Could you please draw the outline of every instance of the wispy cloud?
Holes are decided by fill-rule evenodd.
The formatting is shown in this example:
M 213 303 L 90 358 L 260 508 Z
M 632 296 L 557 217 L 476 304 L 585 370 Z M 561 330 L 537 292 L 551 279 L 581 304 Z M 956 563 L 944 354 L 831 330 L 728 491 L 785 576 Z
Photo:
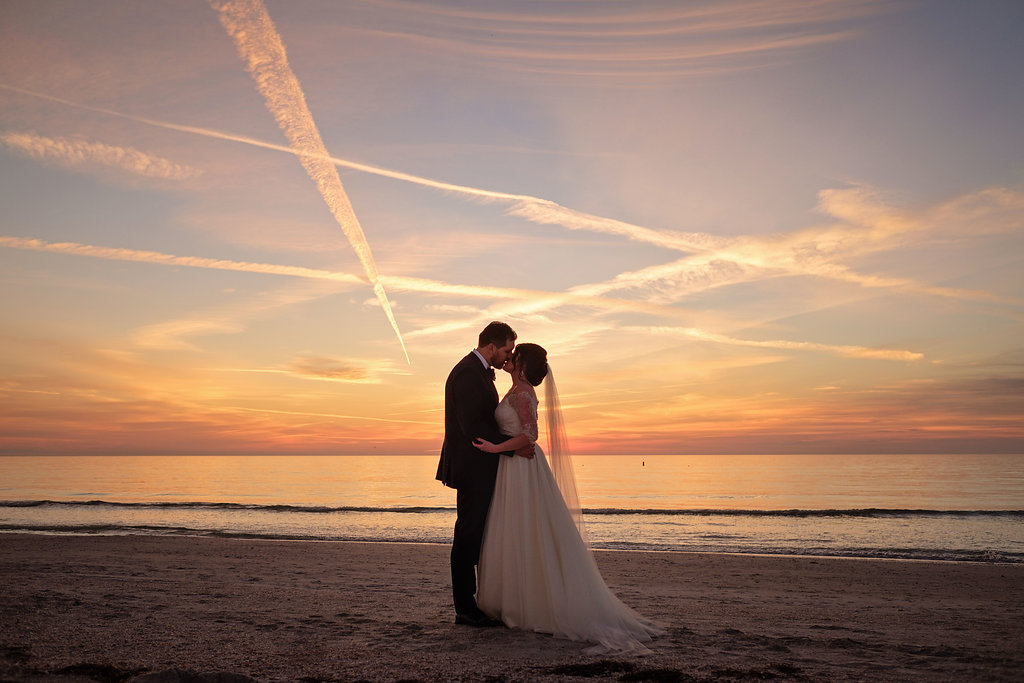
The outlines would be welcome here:
M 340 284 L 366 286 L 366 280 L 361 276 L 349 273 L 302 267 L 174 255 L 159 252 L 106 247 L 67 242 L 49 242 L 37 239 L 6 236 L 0 236 L 0 248 L 7 248 L 74 255 L 104 259 L 272 275 L 327 281 Z M 560 292 L 479 285 L 467 285 L 428 279 L 398 276 L 383 276 L 382 280 L 389 289 L 427 294 L 456 296 L 473 298 L 521 300 L 532 302 L 531 306 L 540 309 L 569 304 L 605 310 L 637 312 L 670 317 L 684 317 L 689 315 L 688 310 L 678 307 L 661 306 L 641 301 L 594 296 L 584 293 Z M 216 329 L 216 324 L 211 323 L 211 330 Z
M 375 359 L 311 355 L 299 355 L 281 367 L 267 370 L 273 372 L 277 372 L 308 380 L 363 384 L 381 384 L 383 376 L 406 375 L 411 371 L 398 368 L 387 359 Z
M 570 12 L 537 12 L 529 5 L 490 7 L 455 7 L 435 4 L 384 0 L 372 3 L 392 13 L 390 26 L 373 33 L 432 51 L 457 55 L 464 63 L 479 64 L 499 73 L 521 73 L 584 77 L 614 77 L 635 79 L 692 76 L 763 67 L 766 61 L 782 59 L 794 51 L 849 39 L 854 31 L 834 28 L 839 21 L 844 23 L 883 11 L 884 4 L 875 0 L 828 0 L 813 2 L 747 0 L 699 3 L 653 2 L 611 6 L 595 3 L 574 6 Z
M 915 361 L 924 358 L 922 353 L 907 350 L 893 349 L 883 349 L 852 345 L 834 345 L 811 342 L 783 340 L 762 340 L 742 339 L 693 328 L 679 328 L 652 327 L 635 329 L 634 331 L 653 334 L 684 336 L 695 340 L 712 342 L 717 344 L 786 350 L 805 350 L 826 352 L 854 358 L 904 361 Z
M 407 336 L 418 337 L 436 335 L 476 326 L 479 321 L 510 314 L 519 317 L 569 304 L 624 311 L 641 312 L 679 317 L 688 315 L 687 311 L 676 308 L 655 306 L 642 302 L 608 299 L 573 291 L 557 293 L 532 290 L 452 284 L 418 278 L 387 278 L 388 285 L 397 290 L 488 298 L 507 298 L 508 303 L 477 311 L 477 315 L 415 331 Z M 115 249 L 70 243 L 50 243 L 40 240 L 0 236 L 0 247 L 47 251 L 110 259 L 289 276 L 354 284 L 365 284 L 361 277 L 348 274 L 306 268 L 167 255 L 156 252 Z M 729 345 L 830 352 L 849 357 L 907 361 L 920 359 L 923 355 L 912 351 L 880 349 L 848 345 L 833 345 L 787 340 L 743 340 L 695 328 L 676 328 L 654 327 L 649 332 L 660 334 L 677 334 L 696 339 Z M 194 348 L 186 339 L 191 336 L 234 332 L 239 329 L 237 324 L 220 316 L 210 318 L 181 320 L 147 326 L 136 333 L 136 341 L 144 346 L 156 348 Z M 578 329 L 573 335 L 581 339 Z M 307 371 L 315 366 L 306 364 Z
M 244 328 L 238 322 L 220 319 L 211 319 L 189 318 L 191 319 L 176 320 L 148 325 L 138 329 L 132 334 L 132 341 L 137 345 L 144 348 L 163 350 L 197 350 L 196 346 L 189 340 L 194 337 L 218 334 L 227 334 L 239 332 Z
M 1024 195 L 1010 188 L 991 188 L 961 196 L 926 210 L 911 211 L 892 206 L 880 193 L 864 186 L 822 190 L 817 208 L 834 223 L 764 236 L 719 237 L 705 233 L 659 230 L 577 211 L 543 198 L 463 186 L 330 157 L 325 154 L 321 158 L 337 165 L 480 200 L 506 203 L 510 213 L 535 223 L 607 234 L 688 254 L 674 261 L 618 274 L 607 281 L 577 285 L 564 292 L 543 292 L 462 285 L 398 276 L 379 279 L 391 289 L 451 295 L 491 297 L 506 300 L 460 322 L 450 320 L 411 332 L 418 337 L 465 329 L 488 317 L 537 315 L 573 303 L 586 303 L 610 310 L 625 310 L 684 318 L 690 313 L 672 308 L 689 297 L 716 288 L 780 277 L 821 278 L 867 288 L 884 289 L 1015 307 L 1024 305 L 1021 299 L 986 292 L 919 282 L 910 278 L 856 272 L 846 261 L 872 253 L 906 247 L 938 233 L 943 238 L 996 231 L 1008 232 L 1020 229 L 1024 215 Z M 96 256 L 273 273 L 357 282 L 362 280 L 351 275 L 267 264 L 246 264 L 148 254 L 143 258 L 123 250 L 104 250 L 82 245 L 50 245 L 46 249 L 65 249 Z M 141 122 L 293 153 L 292 149 L 238 136 L 147 120 Z M 642 300 L 614 300 L 607 297 L 615 291 L 642 294 Z
M 817 209 L 833 222 L 777 234 L 722 237 L 700 232 L 660 230 L 578 211 L 543 198 L 465 186 L 335 158 L 323 151 L 305 153 L 327 163 L 467 197 L 506 204 L 508 213 L 538 224 L 611 235 L 686 254 L 680 259 L 619 274 L 605 281 L 576 285 L 563 292 L 538 292 L 530 290 L 463 285 L 399 276 L 378 278 L 391 289 L 454 296 L 488 297 L 502 300 L 473 317 L 424 327 L 409 334 L 419 337 L 465 329 L 488 317 L 539 315 L 565 305 L 582 303 L 609 310 L 625 310 L 681 318 L 690 313 L 674 306 L 690 297 L 717 288 L 781 277 L 819 278 L 874 289 L 882 289 L 1015 307 L 1024 306 L 1024 300 L 983 291 L 949 287 L 890 275 L 858 272 L 849 264 L 865 255 L 912 246 L 924 239 L 958 237 L 986 232 L 1020 230 L 1024 216 L 1024 195 L 1010 188 L 991 188 L 961 196 L 925 210 L 906 210 L 893 205 L 872 188 L 861 186 L 822 190 Z M 193 265 L 358 281 L 354 276 L 262 264 L 210 264 L 197 262 Z M 134 117 L 126 117 L 149 124 L 297 154 L 297 150 L 234 135 Z M 631 292 L 643 300 L 610 300 L 613 292 Z M 860 346 L 833 348 L 839 355 L 858 355 Z M 906 360 L 897 352 L 881 351 L 882 356 Z M 64 102 L 54 97 L 25 93 Z M 727 334 L 719 341 L 730 343 Z
M 391 410 L 380 410 L 334 394 L 328 410 L 318 409 L 317 394 L 293 394 L 276 382 L 272 399 L 250 382 L 227 381 L 214 370 L 182 363 L 163 364 L 144 354 L 97 347 L 93 341 L 79 341 L 60 335 L 23 336 L 7 331 L 0 335 L 6 353 L 16 352 L 17 366 L 0 385 L 0 450 L 10 453 L 51 452 L 56 448 L 87 452 L 236 452 L 333 452 L 391 440 L 433 439 L 439 424 L 437 419 L 417 420 L 414 411 L 405 411 L 393 401 Z M 342 433 L 337 429 L 337 420 L 352 422 Z M 403 424 L 419 425 L 413 438 Z M 385 361 L 381 367 L 394 367 Z
M 245 61 L 269 110 L 299 156 L 303 166 L 318 188 L 325 202 L 355 251 L 378 300 L 400 343 L 408 363 L 409 357 L 389 300 L 379 277 L 370 246 L 340 180 L 336 167 L 325 159 L 328 155 L 299 83 L 288 62 L 283 43 L 263 5 L 259 0 L 210 0 L 210 4 L 218 13 L 221 23 L 233 40 L 240 55 Z
M 364 363 L 355 361 L 328 357 L 305 356 L 294 359 L 285 369 L 295 375 L 321 380 L 363 383 L 371 381 L 371 374 Z
M 820 191 L 818 209 L 839 223 L 772 235 L 725 238 L 705 233 L 655 229 L 578 211 L 543 198 L 460 185 L 332 157 L 322 150 L 301 151 L 241 136 L 145 118 L 79 104 L 40 93 L 0 84 L 0 88 L 165 128 L 301 155 L 305 158 L 476 199 L 506 204 L 508 213 L 542 225 L 602 233 L 689 254 L 676 261 L 620 275 L 607 282 L 584 285 L 575 294 L 601 294 L 641 286 L 655 289 L 670 300 L 680 300 L 689 294 L 721 286 L 783 276 L 822 278 L 869 288 L 900 290 L 934 296 L 1020 307 L 1023 300 L 981 291 L 946 287 L 903 278 L 856 272 L 846 261 L 854 257 L 904 246 L 915 236 L 954 227 L 974 234 L 983 231 L 1020 229 L 1024 215 L 1024 193 L 1008 188 L 991 188 L 961 196 L 923 213 L 892 208 L 875 190 L 861 186 Z
M 411 21 L 420 18 L 431 21 L 439 27 L 450 27 L 455 32 L 492 27 L 496 34 L 512 33 L 560 38 L 570 32 L 600 38 L 635 36 L 641 38 L 659 35 L 719 32 L 787 25 L 819 24 L 844 20 L 879 12 L 884 6 L 879 0 L 747 0 L 712 0 L 682 4 L 669 1 L 599 6 L 561 13 L 536 13 L 528 6 L 520 7 L 508 6 L 500 8 L 419 3 L 412 0 L 365 0 L 365 4 L 392 10 Z
M 1007 232 L 1024 228 L 1024 194 L 1008 188 L 990 188 L 966 195 L 926 210 L 914 212 L 892 207 L 872 188 L 858 187 L 822 190 L 817 209 L 839 222 L 772 235 L 724 238 L 702 233 L 662 231 L 582 213 L 544 201 L 518 201 L 511 212 L 534 222 L 559 225 L 570 229 L 596 231 L 691 254 L 675 261 L 620 274 L 607 281 L 577 286 L 572 291 L 577 294 L 606 295 L 617 290 L 642 289 L 670 303 L 713 288 L 778 277 L 810 277 L 852 284 L 866 288 L 885 289 L 1016 307 L 1024 306 L 1024 299 L 999 295 L 988 292 L 923 283 L 910 278 L 860 273 L 847 264 L 850 260 L 868 254 L 902 248 L 933 235 L 946 239 L 953 230 L 960 236 L 978 234 L 977 226 L 989 226 L 979 230 Z
M 385 359 L 377 359 L 373 360 L 305 355 L 296 357 L 281 367 L 251 368 L 221 368 L 225 372 L 286 375 L 306 380 L 333 382 L 348 384 L 380 384 L 382 375 L 389 374 L 406 374 L 397 370 Z
M 769 267 L 777 273 L 797 255 L 816 254 L 822 244 L 838 242 L 845 236 L 847 245 L 856 243 L 862 251 L 865 244 L 855 230 L 835 228 L 800 231 L 786 235 L 754 238 L 725 238 L 705 233 L 656 229 L 579 211 L 540 197 L 492 190 L 457 184 L 329 156 L 326 151 L 300 151 L 284 146 L 224 132 L 124 114 L 116 111 L 84 105 L 48 95 L 0 83 L 0 88 L 82 109 L 106 114 L 166 129 L 220 139 L 293 154 L 370 174 L 479 200 L 506 204 L 508 213 L 537 224 L 558 226 L 566 229 L 612 235 L 674 251 L 700 255 L 691 261 L 680 261 L 673 265 L 656 266 L 638 276 L 649 281 L 655 270 L 683 273 L 691 268 L 707 272 L 710 263 L 737 263 L 759 269 Z M 863 206 L 873 200 L 874 195 L 861 188 L 846 190 L 823 190 L 820 206 L 824 212 L 846 212 L 847 218 L 855 205 Z M 808 272 L 806 257 L 802 269 L 791 264 L 788 269 L 794 274 L 808 274 L 850 280 L 856 276 L 845 269 L 816 268 L 816 272 Z M 632 276 L 624 274 L 617 279 L 617 286 L 628 287 Z M 866 241 L 877 248 L 878 239 Z M 872 283 L 871 278 L 864 278 L 863 283 Z
M 13 151 L 40 161 L 71 168 L 93 167 L 98 166 L 114 168 L 138 175 L 169 180 L 184 180 L 198 177 L 203 171 L 130 147 L 115 146 L 97 142 L 59 137 L 49 137 L 30 132 L 0 131 L 0 142 Z
M 1 29 L 11 61 L 0 68 L 0 157 L 20 168 L 51 168 L 54 187 L 12 182 L 0 248 L 9 303 L 0 341 L 3 436 L 53 450 L 153 451 L 406 452 L 436 450 L 442 424 L 437 386 L 486 321 L 505 318 L 526 339 L 549 348 L 581 452 L 855 450 L 955 438 L 981 450 L 985 433 L 1021 444 L 1021 241 L 1024 236 L 1024 186 L 1014 174 L 1014 128 L 1005 114 L 964 121 L 935 103 L 966 86 L 1003 114 L 1014 75 L 996 50 L 957 73 L 915 75 L 941 57 L 941 36 L 969 21 L 972 44 L 1008 46 L 1003 13 L 952 12 L 933 22 L 921 3 L 878 0 L 724 0 L 509 3 L 390 0 L 295 5 L 261 0 L 210 0 L 182 13 L 142 3 L 122 12 L 21 12 Z M 909 27 L 924 48 L 909 58 L 896 25 Z M 117 189 L 85 182 L 64 167 L 119 181 Z M 978 132 L 950 146 L 944 138 L 959 122 Z M 418 362 L 412 367 L 395 353 L 395 337 Z M 351 257 L 368 241 L 372 267 Z M 358 217 L 363 234 L 345 233 L 344 221 Z M 393 316 L 382 324 L 380 291 Z
M 403 424 L 427 425 L 433 428 L 437 427 L 437 421 L 426 421 L 358 415 L 302 411 L 293 411 L 235 406 L 231 409 L 246 412 L 250 412 L 307 417 L 361 421 Z
M 200 350 L 192 340 L 197 337 L 238 333 L 246 329 L 253 320 L 264 318 L 274 311 L 309 302 L 336 293 L 338 288 L 329 282 L 315 281 L 285 288 L 279 291 L 263 292 L 256 298 L 246 303 L 233 302 L 200 310 L 194 310 L 186 317 L 145 325 L 133 331 L 130 338 L 138 347 L 163 350 Z
M 286 276 L 330 281 L 345 284 L 366 286 L 365 278 L 353 274 L 294 266 L 226 260 L 198 257 L 179 256 L 151 251 L 95 246 L 69 242 L 48 242 L 43 240 L 6 236 L 0 236 L 0 248 L 7 248 L 68 254 L 113 260 L 129 261 L 174 266 L 180 266 Z
M 332 157 L 323 152 L 302 152 L 303 157 L 445 192 L 471 197 L 478 200 L 506 203 L 509 213 L 538 224 L 555 225 L 572 230 L 582 230 L 618 236 L 672 250 L 708 255 L 696 266 L 702 269 L 718 254 L 737 243 L 736 239 L 722 238 L 704 233 L 655 230 L 650 228 L 574 210 L 549 200 L 534 196 L 496 191 L 455 184 Z M 1 88 L 83 109 L 99 112 L 163 128 L 236 142 L 293 154 L 301 154 L 297 150 L 287 147 L 232 134 L 124 114 L 115 111 L 83 105 L 40 93 L 1 84 Z M 630 286 L 628 276 L 622 275 L 611 289 Z M 649 281 L 651 270 L 641 276 Z M 681 261 L 679 267 L 690 267 Z
M 862 287 L 985 303 L 1014 308 L 1024 307 L 1024 299 L 983 291 L 924 283 L 910 278 L 857 272 L 847 263 L 868 254 L 905 248 L 928 238 L 943 239 L 977 234 L 975 226 L 997 225 L 984 230 L 1015 231 L 1024 227 L 1024 194 L 1007 188 L 990 188 L 915 212 L 892 206 L 874 189 L 859 186 L 821 191 L 817 209 L 836 222 L 784 233 L 724 238 L 702 233 L 661 231 L 579 212 L 542 200 L 517 198 L 512 212 L 536 223 L 556 224 L 570 229 L 602 232 L 689 254 L 673 261 L 621 273 L 607 280 L 573 286 L 560 297 L 523 299 L 495 304 L 471 320 L 444 322 L 415 331 L 416 336 L 441 334 L 471 327 L 488 318 L 536 314 L 565 304 L 569 297 L 600 297 L 629 292 L 641 296 L 647 303 L 668 307 L 713 289 L 783 277 L 797 277 L 828 280 Z M 1017 318 L 1019 312 L 1005 309 L 1002 314 Z

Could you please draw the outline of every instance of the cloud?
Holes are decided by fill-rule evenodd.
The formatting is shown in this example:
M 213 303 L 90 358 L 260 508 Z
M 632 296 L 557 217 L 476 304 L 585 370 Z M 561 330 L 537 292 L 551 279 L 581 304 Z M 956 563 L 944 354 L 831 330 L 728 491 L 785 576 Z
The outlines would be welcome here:
M 331 295 L 337 292 L 337 287 L 329 283 L 316 281 L 286 288 L 280 291 L 263 292 L 251 302 L 241 304 L 234 302 L 228 305 L 197 312 L 189 317 L 142 326 L 131 334 L 132 342 L 143 348 L 166 350 L 200 350 L 189 340 L 194 337 L 222 334 L 233 334 L 243 331 L 251 321 L 264 318 L 271 312 Z
M 694 256 L 634 273 L 623 274 L 605 285 L 589 285 L 605 292 L 632 287 L 642 278 L 653 287 L 660 269 L 662 278 L 680 280 L 703 278 L 706 287 L 694 286 L 689 292 L 783 275 L 817 277 L 873 288 L 899 289 L 935 296 L 1020 306 L 1021 299 L 996 296 L 986 292 L 924 285 L 907 278 L 891 278 L 857 273 L 839 260 L 904 245 L 908 235 L 927 230 L 929 225 L 946 225 L 945 231 L 965 229 L 961 221 L 972 217 L 971 225 L 992 223 L 997 231 L 1019 230 L 1024 209 L 1024 195 L 1010 188 L 992 188 L 959 197 L 938 207 L 933 215 L 915 215 L 888 207 L 879 193 L 862 186 L 820 191 L 818 210 L 840 220 L 839 224 L 802 229 L 776 235 L 724 238 L 706 233 L 660 230 L 577 211 L 543 198 L 464 186 L 332 157 L 325 150 L 318 152 L 297 150 L 233 134 L 128 115 L 110 110 L 85 105 L 0 83 L 0 88 L 163 128 L 237 142 L 283 152 L 445 192 L 508 205 L 508 213 L 539 224 L 613 235 Z
M 538 197 L 468 187 L 329 157 L 324 150 L 318 158 L 333 164 L 478 200 L 506 204 L 508 213 L 537 224 L 607 234 L 686 254 L 682 258 L 616 275 L 605 281 L 576 285 L 563 292 L 541 292 L 523 289 L 480 287 L 398 276 L 383 276 L 378 279 L 391 290 L 418 292 L 443 296 L 489 297 L 498 301 L 481 310 L 476 318 L 425 326 L 406 335 L 420 337 L 467 329 L 486 319 L 542 315 L 562 306 L 582 304 L 601 310 L 643 313 L 683 320 L 696 314 L 677 306 L 689 298 L 714 289 L 786 277 L 822 279 L 869 289 L 880 289 L 1016 307 L 1024 304 L 1023 299 L 882 274 L 857 272 L 851 264 L 867 255 L 912 247 L 926 240 L 962 239 L 980 234 L 1020 231 L 1024 214 L 1024 194 L 1011 188 L 986 188 L 922 210 L 898 207 L 879 192 L 865 185 L 821 190 L 817 207 L 832 222 L 782 233 L 726 237 L 691 231 L 659 230 L 578 211 Z M 231 135 L 146 120 L 150 124 L 241 142 L 296 154 L 296 150 Z M 830 348 L 839 355 L 908 359 L 895 352 L 842 345 Z M 337 278 L 340 274 L 259 264 L 264 271 L 302 276 Z M 614 292 L 637 297 L 633 299 L 611 299 Z M 232 269 L 250 269 L 251 263 L 242 268 L 226 263 Z M 999 313 L 1014 316 L 1019 314 L 1003 310 Z M 724 335 L 721 343 L 734 338 Z
M 1007 188 L 988 188 L 917 213 L 896 208 L 885 202 L 881 194 L 869 187 L 856 187 L 820 191 L 818 209 L 840 222 L 778 234 L 724 238 L 702 233 L 661 231 L 585 214 L 544 201 L 520 202 L 511 212 L 534 222 L 560 225 L 570 229 L 602 232 L 690 254 L 678 260 L 617 275 L 606 282 L 578 286 L 572 291 L 597 295 L 630 288 L 657 289 L 666 301 L 681 301 L 690 295 L 723 286 L 784 276 L 810 277 L 854 284 L 861 287 L 907 291 L 947 298 L 981 301 L 1012 306 L 1024 305 L 1024 299 L 995 295 L 988 292 L 926 284 L 911 279 L 855 272 L 845 261 L 867 254 L 906 247 L 912 235 L 929 235 L 940 226 L 944 237 L 952 233 L 962 236 L 977 234 L 974 226 L 994 224 L 990 231 L 1009 232 L 1024 227 L 1024 194 Z
M 114 168 L 142 176 L 170 180 L 186 180 L 200 176 L 203 172 L 186 165 L 178 164 L 164 158 L 146 153 L 131 147 L 122 147 L 82 140 L 74 140 L 61 137 L 48 137 L 29 132 L 1 131 L 0 142 L 16 152 L 37 160 L 71 168 L 99 166 Z
M 263 4 L 258 0 L 210 0 L 210 4 L 217 12 L 222 25 L 233 40 L 240 55 L 246 62 L 266 105 L 299 157 L 310 178 L 315 182 L 323 198 L 357 255 L 376 296 L 396 335 L 408 363 L 409 356 L 378 272 L 369 244 L 341 182 L 336 167 L 326 159 L 328 155 L 299 83 L 288 62 L 284 46 Z
M 925 357 L 921 353 L 907 350 L 874 348 L 852 345 L 833 345 L 811 342 L 783 340 L 759 340 L 741 339 L 694 328 L 680 328 L 653 327 L 649 328 L 632 328 L 636 331 L 652 334 L 661 334 L 683 336 L 697 340 L 729 345 L 788 350 L 805 350 L 826 352 L 853 358 L 904 361 L 916 361 Z
M 228 372 L 286 375 L 308 380 L 335 382 L 349 384 L 380 384 L 382 374 L 405 374 L 396 370 L 390 362 L 385 359 L 372 360 L 318 356 L 299 356 L 280 367 L 260 368 L 223 368 L 219 371 Z
M 164 350 L 198 350 L 198 348 L 187 339 L 197 336 L 204 336 L 216 334 L 228 334 L 240 332 L 244 327 L 237 322 L 218 319 L 195 319 L 176 320 L 144 326 L 132 332 L 132 339 L 136 345 L 144 348 Z
M 366 0 L 365 4 L 393 11 L 410 20 L 418 18 L 433 21 L 438 28 L 450 28 L 455 34 L 474 29 L 493 31 L 496 35 L 518 34 L 561 39 L 570 34 L 606 39 L 627 36 L 641 39 L 656 36 L 712 33 L 787 25 L 822 24 L 850 19 L 881 11 L 883 7 L 879 0 L 777 0 L 771 3 L 760 0 L 720 0 L 682 4 L 671 2 L 617 5 L 592 8 L 580 8 L 580 12 L 531 14 L 530 10 L 506 5 L 499 10 L 477 5 L 461 6 L 422 3 L 406 0 Z
M 821 189 L 817 209 L 840 222 L 768 236 L 724 237 L 698 232 L 659 230 L 578 211 L 543 198 L 460 185 L 329 156 L 325 149 L 302 151 L 233 134 L 128 115 L 85 105 L 0 83 L 0 88 L 163 128 L 222 139 L 298 155 L 302 157 L 474 199 L 507 204 L 507 213 L 535 223 L 617 236 L 674 251 L 687 253 L 693 257 L 633 274 L 619 275 L 616 284 L 627 289 L 639 277 L 651 284 L 657 268 L 667 277 L 682 279 L 703 271 L 708 287 L 721 286 L 715 280 L 720 276 L 725 284 L 783 275 L 819 277 L 870 288 L 896 289 L 943 297 L 1020 305 L 1021 299 L 994 296 L 990 293 L 922 284 L 907 278 L 895 278 L 857 273 L 841 260 L 907 245 L 910 236 L 937 231 L 972 235 L 1020 230 L 1024 222 L 1024 193 L 1000 186 L 962 195 L 928 210 L 913 212 L 894 208 L 881 193 L 867 186 Z M 744 269 L 745 275 L 737 280 L 736 269 Z M 711 269 L 720 275 L 706 278 Z
M 578 211 L 540 197 L 496 191 L 455 184 L 329 156 L 326 151 L 302 151 L 242 136 L 128 115 L 110 110 L 83 105 L 40 93 L 1 84 L 0 88 L 159 127 L 300 155 L 305 159 L 319 161 L 478 200 L 508 204 L 508 213 L 538 224 L 612 235 L 670 250 L 700 255 L 689 261 L 676 261 L 675 274 L 683 278 L 691 269 L 706 270 L 711 262 L 720 270 L 728 262 L 750 270 L 748 274 L 763 270 L 773 277 L 782 274 L 815 276 L 855 283 L 863 286 L 913 288 L 915 284 L 908 280 L 889 280 L 860 275 L 823 259 L 823 255 L 857 254 L 880 249 L 893 230 L 876 230 L 870 233 L 840 226 L 800 230 L 787 234 L 764 237 L 724 238 L 706 233 L 660 230 Z M 859 187 L 822 191 L 819 207 L 825 213 L 833 212 L 839 219 L 864 222 L 865 218 L 882 216 L 877 193 Z M 986 298 L 983 294 L 933 288 L 925 293 L 964 298 Z M 989 193 L 1002 198 L 1005 207 L 1014 208 L 1021 193 L 1000 189 Z M 618 286 L 630 287 L 632 276 L 624 274 L 617 279 Z M 673 266 L 658 266 L 667 274 L 673 272 Z M 649 273 L 639 275 L 650 280 Z
M 4 236 L 0 236 L 0 247 L 68 254 L 113 260 L 131 261 L 164 265 L 191 267 L 286 276 L 330 281 L 342 284 L 366 286 L 366 281 L 363 277 L 347 273 L 294 266 L 236 261 L 198 257 L 177 256 L 158 252 L 95 246 L 69 242 L 58 243 L 35 239 Z
M 63 335 L 22 337 L 9 330 L 0 335 L 0 344 L 9 358 L 17 358 L 0 384 L 0 451 L 5 453 L 100 452 L 156 453 L 267 452 L 367 452 L 368 446 L 395 438 L 401 440 L 434 439 L 440 423 L 437 419 L 405 419 L 406 411 L 392 401 L 390 411 L 381 411 L 360 400 L 332 394 L 330 411 L 317 411 L 318 394 L 292 394 L 275 382 L 272 394 L 263 391 L 267 383 L 238 382 L 215 374 L 218 370 L 179 363 L 163 364 L 146 355 L 96 347 L 93 341 L 77 342 Z M 369 370 L 394 367 L 390 361 L 363 361 Z M 353 423 L 340 433 L 336 424 L 339 419 Z M 403 424 L 418 425 L 413 438 Z
M 363 362 L 325 357 L 300 357 L 293 360 L 286 369 L 295 375 L 323 380 L 362 383 L 370 381 L 370 373 Z
M 58 253 L 106 259 L 273 275 L 328 281 L 341 284 L 366 286 L 366 280 L 360 276 L 343 272 L 294 266 L 172 255 L 159 252 L 106 247 L 67 242 L 52 242 L 31 238 L 0 236 L 0 248 L 8 248 Z M 546 308 L 557 302 L 609 310 L 640 312 L 674 317 L 687 314 L 683 308 L 652 305 L 644 302 L 593 296 L 583 293 L 542 291 L 529 289 L 456 284 L 423 278 L 395 276 L 381 277 L 390 289 L 428 294 L 461 296 L 492 299 L 512 299 L 532 301 L 532 306 Z
M 805 277 L 852 284 L 862 288 L 887 290 L 1015 307 L 1024 306 L 1024 299 L 997 295 L 990 292 L 923 283 L 910 278 L 858 273 L 845 262 L 868 254 L 908 247 L 932 234 L 941 223 L 943 239 L 950 234 L 972 235 L 975 224 L 985 224 L 992 215 L 1002 231 L 1018 230 L 1024 220 L 1024 194 L 1005 188 L 993 188 L 966 195 L 932 208 L 912 212 L 891 206 L 878 191 L 862 186 L 821 191 L 818 208 L 838 222 L 779 234 L 722 238 L 704 233 L 661 231 L 578 212 L 543 200 L 517 199 L 512 212 L 534 222 L 554 224 L 574 230 L 593 230 L 651 244 L 670 250 L 690 252 L 687 256 L 665 263 L 621 273 L 605 281 L 578 285 L 568 289 L 563 298 L 523 299 L 493 305 L 473 319 L 460 322 L 449 321 L 415 331 L 417 336 L 445 333 L 478 325 L 481 320 L 543 312 L 568 303 L 571 297 L 607 297 L 616 292 L 634 292 L 648 303 L 666 308 L 713 289 L 785 277 Z M 851 346 L 833 349 L 843 355 L 911 360 L 902 353 Z M 1003 314 L 1015 317 L 1019 314 L 1005 310 Z
M 932 229 L 940 234 L 964 235 L 964 226 L 970 226 L 970 235 L 1005 234 L 1024 230 L 1024 193 L 1010 188 L 1002 187 L 993 187 L 959 196 L 930 209 L 925 213 L 925 217 Z
M 535 13 L 529 5 L 479 6 L 457 7 L 389 0 L 371 3 L 390 14 L 380 14 L 370 33 L 431 51 L 452 54 L 462 64 L 479 65 L 498 73 L 542 74 L 579 77 L 619 78 L 633 87 L 650 84 L 645 79 L 663 79 L 764 67 L 769 60 L 780 60 L 794 51 L 849 39 L 853 30 L 832 28 L 838 22 L 846 22 L 883 11 L 885 4 L 872 0 L 812 2 L 743 0 L 730 2 L 678 3 L 582 4 L 569 13 Z
M 491 192 L 492 199 L 503 199 L 513 202 L 508 213 L 538 224 L 555 225 L 571 230 L 583 230 L 618 236 L 675 251 L 702 253 L 724 248 L 732 244 L 734 240 L 702 233 L 657 230 L 613 219 L 577 211 L 545 199 L 519 195 L 507 195 L 502 198 Z
M 424 421 L 360 415 L 299 411 L 292 411 L 235 406 L 230 409 L 245 412 L 252 412 L 282 415 L 335 419 L 403 424 L 426 425 L 437 429 L 438 421 Z

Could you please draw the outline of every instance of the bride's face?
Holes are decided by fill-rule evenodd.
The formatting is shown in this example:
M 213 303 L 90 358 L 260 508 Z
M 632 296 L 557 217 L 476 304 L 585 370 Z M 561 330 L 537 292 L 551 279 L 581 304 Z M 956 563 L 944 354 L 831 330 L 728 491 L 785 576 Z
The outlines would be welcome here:
M 515 370 L 515 365 L 513 361 L 511 356 L 506 359 L 506 360 L 501 369 L 511 375 Z

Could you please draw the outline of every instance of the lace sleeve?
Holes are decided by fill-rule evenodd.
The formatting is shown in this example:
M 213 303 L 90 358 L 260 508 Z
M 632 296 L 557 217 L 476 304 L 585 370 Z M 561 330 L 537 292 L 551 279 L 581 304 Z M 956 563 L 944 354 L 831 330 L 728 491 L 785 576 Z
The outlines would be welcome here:
M 538 430 L 537 409 L 536 404 L 530 395 L 524 391 L 517 391 L 510 396 L 510 403 L 515 410 L 523 427 L 523 432 L 533 444 L 537 441 L 539 434 Z

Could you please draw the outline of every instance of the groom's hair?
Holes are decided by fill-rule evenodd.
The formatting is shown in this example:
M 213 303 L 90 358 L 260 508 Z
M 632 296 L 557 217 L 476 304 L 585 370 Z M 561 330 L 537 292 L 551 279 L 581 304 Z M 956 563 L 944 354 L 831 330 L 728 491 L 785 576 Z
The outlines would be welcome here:
M 514 330 L 507 324 L 503 322 L 494 321 L 486 326 L 479 336 L 478 348 L 483 348 L 488 345 L 493 343 L 496 347 L 502 347 L 510 340 L 514 342 L 517 336 Z

